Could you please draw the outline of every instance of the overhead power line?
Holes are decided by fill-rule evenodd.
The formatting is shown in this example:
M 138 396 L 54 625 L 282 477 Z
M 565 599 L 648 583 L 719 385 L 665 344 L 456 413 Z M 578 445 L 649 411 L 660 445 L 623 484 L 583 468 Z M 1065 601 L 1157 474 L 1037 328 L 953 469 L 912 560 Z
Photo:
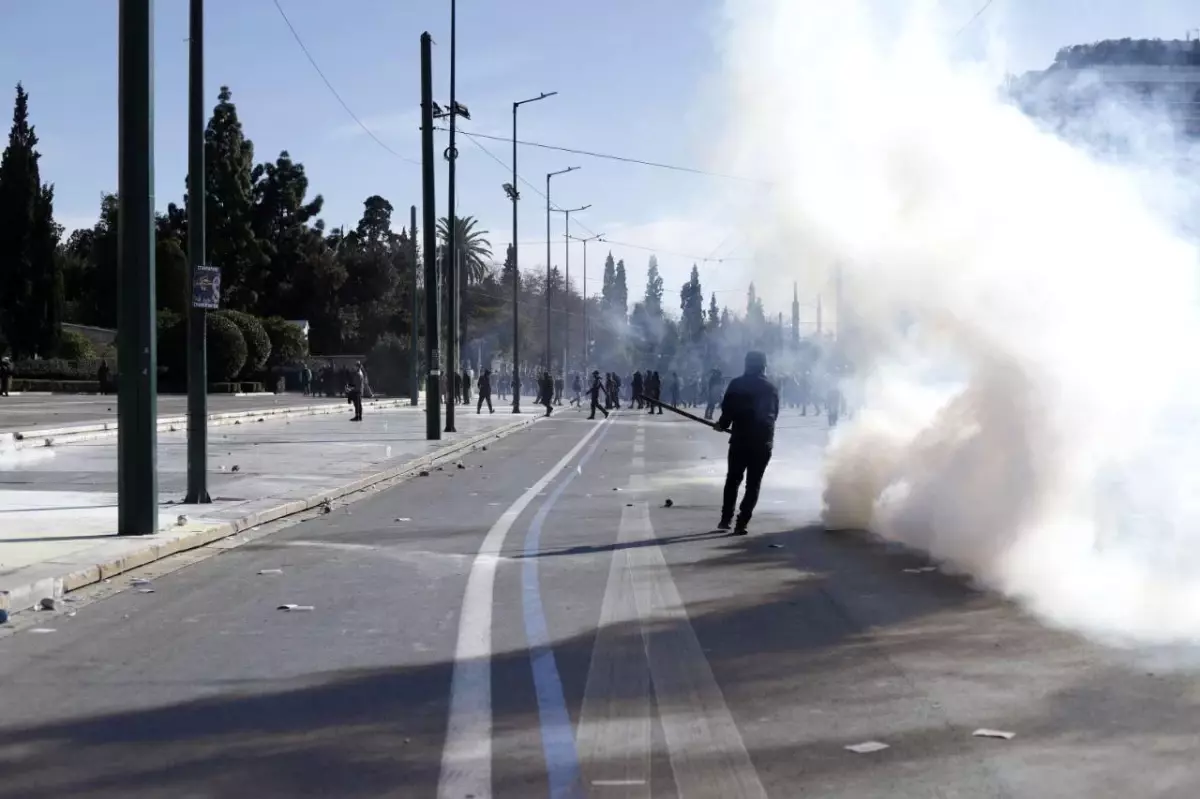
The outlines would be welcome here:
M 986 11 L 989 7 L 993 4 L 994 0 L 986 0 L 983 4 L 973 16 L 957 31 L 955 35 L 960 35 L 973 25 Z
M 299 47 L 331 93 L 354 122 L 379 146 L 390 154 L 404 162 L 420 166 L 421 161 L 401 155 L 384 142 L 356 115 L 329 80 L 303 41 L 278 0 L 273 0 L 275 6 Z
M 716 172 L 690 167 L 656 162 L 630 157 L 528 141 L 518 139 L 516 144 L 520 145 L 595 158 L 634 164 L 672 171 L 744 182 L 765 184 L 769 182 L 747 177 Z M 480 138 L 510 143 L 513 139 L 487 134 L 458 131 L 473 139 Z M 439 126 L 438 130 L 448 130 Z

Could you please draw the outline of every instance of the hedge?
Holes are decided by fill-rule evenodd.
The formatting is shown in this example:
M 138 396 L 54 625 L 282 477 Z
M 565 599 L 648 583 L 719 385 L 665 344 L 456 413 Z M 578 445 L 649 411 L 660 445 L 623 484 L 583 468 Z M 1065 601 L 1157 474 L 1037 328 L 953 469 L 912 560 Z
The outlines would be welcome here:
M 92 359 L 96 356 L 94 347 L 90 339 L 75 330 L 62 330 L 56 354 L 57 357 L 68 361 Z
M 97 380 L 62 380 L 40 379 L 14 379 L 11 390 L 15 392 L 43 392 L 62 393 L 95 394 L 99 393 L 99 384 Z M 115 385 L 112 390 L 115 392 Z
M 280 317 L 267 317 L 260 321 L 271 342 L 271 355 L 268 362 L 270 366 L 288 366 L 298 363 L 308 356 L 308 340 L 299 326 Z
M 260 321 L 250 314 L 233 310 L 221 310 L 209 315 L 209 318 L 224 317 L 236 325 L 242 335 L 246 350 L 246 355 L 243 366 L 238 370 L 251 374 L 261 372 L 266 366 L 272 351 L 272 342 Z
M 206 320 L 206 345 L 208 376 L 211 383 L 231 382 L 241 372 L 246 360 L 246 343 L 238 326 L 227 317 L 216 314 L 208 314 Z M 187 368 L 187 320 L 180 320 L 170 327 L 159 332 L 159 364 L 168 371 L 170 382 L 174 384 L 186 380 Z
M 367 355 L 366 364 L 369 384 L 372 391 L 392 396 L 409 395 L 411 379 L 409 371 L 409 349 L 407 344 L 394 334 L 388 333 L 380 337 Z
M 101 359 L 65 360 L 56 358 L 37 360 L 18 360 L 13 363 L 15 379 L 68 380 L 96 380 Z M 110 363 L 110 370 L 115 371 L 114 364 Z

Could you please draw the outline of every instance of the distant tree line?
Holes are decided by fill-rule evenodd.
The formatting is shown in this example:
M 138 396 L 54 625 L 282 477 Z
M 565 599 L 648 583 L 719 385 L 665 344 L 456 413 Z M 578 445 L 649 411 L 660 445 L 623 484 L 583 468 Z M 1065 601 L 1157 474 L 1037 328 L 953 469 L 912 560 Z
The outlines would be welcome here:
M 398 210 L 382 195 L 366 197 L 359 222 L 352 228 L 329 228 L 321 218 L 323 196 L 311 192 L 304 166 L 284 151 L 272 160 L 259 161 L 240 121 L 229 88 L 222 86 L 205 132 L 206 238 L 208 262 L 221 268 L 223 313 L 210 315 L 210 369 L 228 379 L 299 360 L 308 353 L 283 320 L 305 320 L 311 325 L 307 345 L 313 356 L 376 352 L 413 357 L 412 320 L 414 269 L 419 309 L 425 292 L 418 234 L 393 218 Z M 513 350 L 511 307 L 514 280 L 520 300 L 522 362 L 529 370 L 546 367 L 545 334 L 548 293 L 554 351 L 549 354 L 549 366 L 562 370 L 562 348 L 569 330 L 568 367 L 581 367 L 585 341 L 589 355 L 587 366 L 617 371 L 646 368 L 698 371 L 739 357 L 749 347 L 777 348 L 786 344 L 782 324 L 771 324 L 752 285 L 744 313 L 734 313 L 703 292 L 696 267 L 679 290 L 679 307 L 665 301 L 666 288 L 655 257 L 649 257 L 645 295 L 630 305 L 626 262 L 605 257 L 601 294 L 584 296 L 576 279 L 567 285 L 557 265 L 515 275 L 512 245 L 498 264 L 486 234 L 470 216 L 438 222 L 439 264 L 447 237 L 454 234 L 463 281 L 460 340 L 465 363 L 509 365 Z M 64 322 L 107 328 L 117 327 L 119 197 L 104 195 L 95 225 L 66 234 L 54 218 L 54 187 L 41 181 L 37 135 L 30 121 L 29 96 L 18 84 L 11 131 L 0 164 L 0 349 L 20 358 L 82 358 L 90 355 L 88 343 L 61 330 Z M 184 320 L 190 300 L 186 195 L 156 216 L 156 285 L 162 363 L 179 370 L 184 359 Z

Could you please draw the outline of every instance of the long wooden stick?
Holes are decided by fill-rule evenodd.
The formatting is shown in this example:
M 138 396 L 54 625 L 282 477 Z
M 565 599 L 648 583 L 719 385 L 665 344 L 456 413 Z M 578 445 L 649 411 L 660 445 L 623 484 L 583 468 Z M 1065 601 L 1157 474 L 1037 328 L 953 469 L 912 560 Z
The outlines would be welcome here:
M 640 399 L 648 403 L 662 407 L 688 419 L 702 424 L 714 429 L 719 429 L 713 421 L 697 416 L 672 405 L 656 400 L 644 395 L 640 395 Z M 729 431 L 720 431 L 724 433 Z

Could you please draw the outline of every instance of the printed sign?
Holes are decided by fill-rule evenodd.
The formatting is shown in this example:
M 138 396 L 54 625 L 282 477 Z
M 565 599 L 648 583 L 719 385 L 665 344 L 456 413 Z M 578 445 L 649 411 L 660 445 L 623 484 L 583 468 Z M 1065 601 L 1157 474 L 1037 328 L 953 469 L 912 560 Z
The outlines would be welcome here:
M 215 310 L 219 309 L 220 305 L 221 284 L 220 267 L 206 265 L 199 265 L 195 267 L 193 288 L 193 307 L 202 309 Z

